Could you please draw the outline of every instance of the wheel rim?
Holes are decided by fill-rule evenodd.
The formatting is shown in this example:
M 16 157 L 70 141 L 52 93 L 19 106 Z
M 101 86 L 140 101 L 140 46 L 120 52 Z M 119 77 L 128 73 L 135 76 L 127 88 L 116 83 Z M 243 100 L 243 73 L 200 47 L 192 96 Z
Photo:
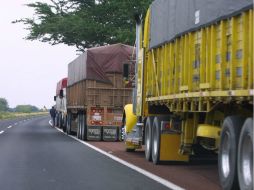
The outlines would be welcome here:
M 230 158 L 229 160 L 230 156 L 230 136 L 229 132 L 226 132 L 224 135 L 224 139 L 222 143 L 222 147 L 220 148 L 222 148 L 221 159 L 221 166 L 223 175 L 226 179 L 229 175 L 230 171 Z
M 243 143 L 241 145 L 242 151 L 240 159 L 241 171 L 243 179 L 246 185 L 249 186 L 254 182 L 252 182 L 253 176 L 253 153 L 251 137 L 250 136 L 246 136 L 243 140 Z

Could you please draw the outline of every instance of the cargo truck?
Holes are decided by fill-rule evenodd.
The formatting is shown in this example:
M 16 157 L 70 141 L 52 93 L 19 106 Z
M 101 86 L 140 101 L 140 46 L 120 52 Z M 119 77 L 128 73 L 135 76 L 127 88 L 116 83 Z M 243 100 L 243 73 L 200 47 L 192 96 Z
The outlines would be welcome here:
M 145 158 L 155 164 L 165 161 L 177 161 L 188 162 L 191 155 L 212 154 L 218 154 L 218 170 L 222 189 L 253 189 L 253 96 L 254 92 L 253 71 L 253 0 L 225 0 L 221 1 L 201 0 L 155 0 L 148 9 L 143 25 L 141 17 L 137 16 L 137 25 L 136 34 L 137 38 L 135 87 L 133 99 L 133 104 L 126 105 L 124 109 L 123 120 L 125 131 L 125 142 L 127 151 L 141 148 L 143 143 L 145 150 Z
M 63 78 L 57 83 L 56 90 L 56 96 L 54 96 L 54 100 L 56 101 L 56 121 L 56 126 L 63 129 L 63 131 L 66 131 L 67 117 L 66 99 L 66 92 L 67 82 L 67 78 Z
M 131 103 L 132 93 L 132 88 L 123 79 L 123 69 L 126 72 L 131 72 L 132 64 L 133 47 L 122 44 L 114 44 L 105 46 L 87 49 L 84 53 L 77 58 L 68 65 L 67 105 L 67 134 L 76 133 L 78 138 L 84 140 L 94 140 L 98 141 L 102 140 L 107 141 L 115 141 L 119 140 L 119 128 L 121 127 L 122 117 L 122 111 L 125 104 Z

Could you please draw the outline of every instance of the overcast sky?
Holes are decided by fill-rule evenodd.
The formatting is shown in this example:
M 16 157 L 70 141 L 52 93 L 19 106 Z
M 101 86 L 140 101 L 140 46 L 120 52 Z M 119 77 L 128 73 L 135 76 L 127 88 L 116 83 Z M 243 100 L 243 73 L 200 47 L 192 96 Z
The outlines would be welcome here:
M 37 41 L 27 41 L 23 39 L 28 32 L 23 28 L 25 27 L 22 23 L 16 24 L 11 24 L 11 22 L 17 19 L 27 17 L 33 17 L 33 9 L 23 5 L 32 2 L 36 2 L 33 0 L 10 0 L 8 1 L 2 1 L 0 8 L 0 25 L 1 29 L 0 42 L 0 97 L 6 98 L 11 108 L 21 104 L 30 104 L 42 108 L 44 105 L 48 108 L 54 104 L 53 98 L 56 88 L 56 83 L 61 79 L 67 76 L 67 67 L 68 63 L 77 57 L 76 52 L 76 48 L 65 45 L 58 45 L 52 46 L 48 44 Z M 37 0 L 41 2 L 51 2 L 48 0 Z

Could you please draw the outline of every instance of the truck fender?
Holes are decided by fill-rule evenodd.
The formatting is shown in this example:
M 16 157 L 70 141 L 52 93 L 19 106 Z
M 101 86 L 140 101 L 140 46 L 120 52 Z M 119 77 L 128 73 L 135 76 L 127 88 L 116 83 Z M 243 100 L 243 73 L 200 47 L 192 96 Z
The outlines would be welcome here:
M 130 133 L 135 125 L 136 125 L 137 121 L 137 117 L 133 112 L 133 105 L 131 104 L 127 104 L 126 106 L 125 104 L 124 110 L 123 117 L 124 115 L 123 120 L 125 120 L 124 124 L 123 124 L 125 128 L 125 132 L 128 133 Z

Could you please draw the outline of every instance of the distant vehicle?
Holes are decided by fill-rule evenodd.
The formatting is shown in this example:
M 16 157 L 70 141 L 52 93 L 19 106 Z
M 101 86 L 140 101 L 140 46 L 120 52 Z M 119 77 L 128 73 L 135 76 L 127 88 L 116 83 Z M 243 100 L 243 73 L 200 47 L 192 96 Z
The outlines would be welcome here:
M 106 46 L 87 49 L 84 53 L 77 58 L 68 65 L 67 105 L 67 134 L 76 133 L 78 138 L 84 140 L 94 140 L 115 141 L 119 140 L 120 129 L 122 121 L 122 113 L 124 105 L 131 102 L 132 92 L 132 88 L 125 81 L 123 77 L 123 71 L 128 72 L 131 67 L 132 56 L 134 49 L 130 46 L 122 44 L 115 44 Z
M 221 185 L 223 189 L 253 189 L 253 97 L 254 93 L 253 72 L 253 0 L 234 0 L 213 1 L 205 0 L 192 1 L 182 0 L 173 0 L 167 1 L 155 0 L 148 9 L 143 27 L 141 18 L 137 16 L 136 48 L 137 52 L 136 75 L 133 103 L 125 106 L 123 122 L 125 126 L 125 135 L 126 151 L 140 149 L 143 143 L 145 147 L 145 156 L 147 160 L 157 164 L 163 161 L 189 161 L 191 155 L 209 154 L 214 155 L 218 154 L 218 167 Z
M 63 131 L 66 131 L 67 117 L 66 99 L 66 92 L 67 82 L 67 78 L 63 78 L 57 83 L 56 92 L 56 97 L 55 95 L 54 99 L 56 102 L 56 103 L 55 107 L 57 112 L 56 119 L 56 126 L 63 129 Z

